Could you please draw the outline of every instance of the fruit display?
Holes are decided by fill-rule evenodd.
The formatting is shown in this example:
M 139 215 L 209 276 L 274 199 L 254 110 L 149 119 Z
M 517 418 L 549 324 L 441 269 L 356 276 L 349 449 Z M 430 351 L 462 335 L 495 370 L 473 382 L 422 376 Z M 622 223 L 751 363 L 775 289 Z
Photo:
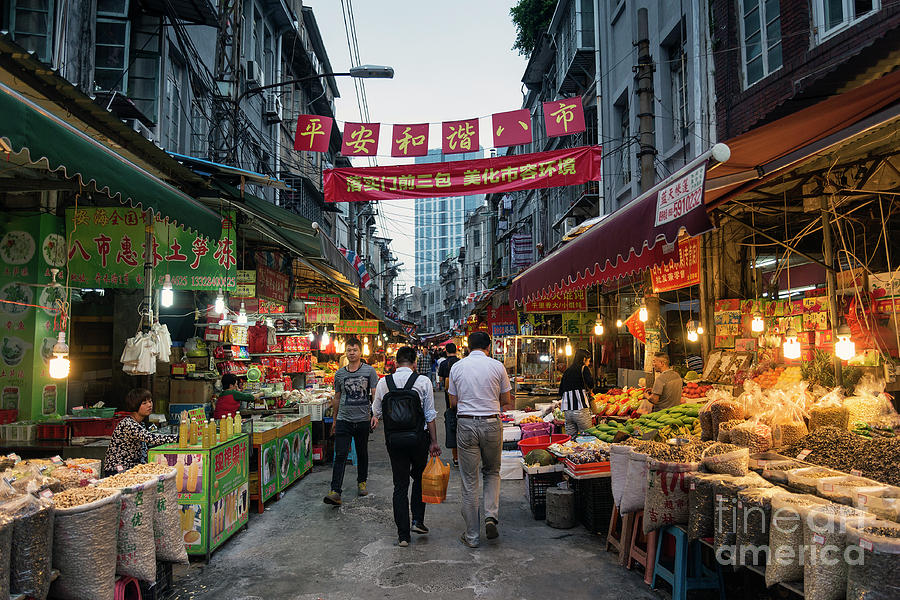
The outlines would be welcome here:
M 693 400 L 704 398 L 709 390 L 713 389 L 712 385 L 704 384 L 699 384 L 698 382 L 691 380 L 692 381 L 686 380 L 685 381 L 682 391 L 682 399 Z
M 529 414 L 522 418 L 519 422 L 519 424 L 538 423 L 542 423 L 543 419 L 540 415 L 536 414 Z
M 592 402 L 592 411 L 596 414 L 603 416 L 631 416 L 635 414 L 640 404 L 645 392 L 645 388 L 636 387 L 623 389 L 615 388 L 610 390 L 606 393 L 599 393 L 594 395 Z
M 524 459 L 526 465 L 531 466 L 546 466 L 554 464 L 556 462 L 556 458 L 547 450 L 537 449 L 529 452 Z
M 593 439 L 577 442 L 574 440 L 570 440 L 561 444 L 553 444 L 547 448 L 552 453 L 562 456 L 567 456 L 585 450 L 607 450 L 609 445 L 598 439 Z
M 787 367 L 779 366 L 766 369 L 750 379 L 763 389 L 778 388 L 786 388 L 798 383 L 802 380 L 801 366 L 793 366 Z
M 655 430 L 657 439 L 664 440 L 674 437 L 688 437 L 700 434 L 700 423 L 698 417 L 701 403 L 684 404 L 647 414 L 623 423 L 612 421 L 600 423 L 584 432 L 593 435 L 602 441 L 611 442 L 617 433 L 624 432 L 628 435 L 645 435 Z

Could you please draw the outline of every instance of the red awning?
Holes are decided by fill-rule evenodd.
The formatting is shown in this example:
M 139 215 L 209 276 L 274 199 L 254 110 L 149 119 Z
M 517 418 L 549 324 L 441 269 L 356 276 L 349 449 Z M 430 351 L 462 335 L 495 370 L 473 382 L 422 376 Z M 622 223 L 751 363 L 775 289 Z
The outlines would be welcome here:
M 900 68 L 856 89 L 838 95 L 726 141 L 732 155 L 728 162 L 710 167 L 706 183 L 706 203 L 711 207 L 718 206 L 735 196 L 750 190 L 771 178 L 826 149 L 872 127 L 876 127 L 897 116 L 900 109 L 896 104 L 900 96 Z
M 645 269 L 677 258 L 677 252 L 674 244 L 682 227 L 691 236 L 698 235 L 712 229 L 702 198 L 702 179 L 697 190 L 696 206 L 676 218 L 660 212 L 666 205 L 666 192 L 679 182 L 688 179 L 692 173 L 705 166 L 708 154 L 692 163 L 616 212 L 606 217 L 586 232 L 529 268 L 512 281 L 509 301 L 522 304 L 562 291 L 583 288 Z

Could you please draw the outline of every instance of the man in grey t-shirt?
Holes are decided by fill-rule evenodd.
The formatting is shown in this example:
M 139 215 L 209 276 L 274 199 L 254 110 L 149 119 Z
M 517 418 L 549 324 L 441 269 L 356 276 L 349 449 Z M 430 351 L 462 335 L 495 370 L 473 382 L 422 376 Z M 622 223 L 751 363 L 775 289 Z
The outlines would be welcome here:
M 344 472 L 352 441 L 356 446 L 358 479 L 358 495 L 363 496 L 367 495 L 367 480 L 368 458 L 367 447 L 370 430 L 371 404 L 378 377 L 375 368 L 361 361 L 361 342 L 356 338 L 351 338 L 346 341 L 346 355 L 349 363 L 337 371 L 334 382 L 335 395 L 332 404 L 334 418 L 331 431 L 334 436 L 334 460 L 331 490 L 324 499 L 326 504 L 340 505 Z
M 653 410 L 657 411 L 679 405 L 681 401 L 683 383 L 680 375 L 671 369 L 669 356 L 665 353 L 659 352 L 654 355 L 653 368 L 656 375 L 648 400 L 653 406 Z

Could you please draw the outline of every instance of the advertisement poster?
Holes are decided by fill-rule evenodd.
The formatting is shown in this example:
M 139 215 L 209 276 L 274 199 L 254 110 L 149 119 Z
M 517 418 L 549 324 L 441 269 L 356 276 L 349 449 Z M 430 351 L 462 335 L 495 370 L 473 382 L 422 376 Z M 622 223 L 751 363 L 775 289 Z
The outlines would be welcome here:
M 313 302 L 312 304 L 306 304 L 305 309 L 305 315 L 306 323 L 325 324 L 332 324 L 340 321 L 340 296 L 336 295 L 318 294 L 304 294 L 302 300 Z
M 264 266 L 259 266 L 257 269 L 256 291 L 259 298 L 279 303 L 287 303 L 288 295 L 289 279 L 287 275 Z
M 68 256 L 72 286 L 91 288 L 142 288 L 146 250 L 144 216 L 140 210 L 124 207 L 91 207 L 66 210 L 66 228 L 69 239 Z M 227 214 L 222 221 L 222 237 L 216 241 L 176 226 L 166 220 L 158 218 L 154 223 L 150 253 L 154 267 L 154 287 L 162 287 L 166 274 L 170 274 L 173 289 L 210 290 L 233 290 L 236 284 L 237 258 L 233 214 Z
M 0 409 L 18 409 L 20 420 L 64 412 L 66 382 L 49 377 L 48 368 L 52 348 L 62 325 L 59 307 L 67 300 L 64 285 L 54 285 L 50 268 L 59 269 L 56 282 L 65 282 L 65 243 L 61 220 L 51 215 L 7 216 L 0 228 Z
M 261 488 L 261 501 L 264 502 L 276 494 L 278 490 L 278 445 L 279 439 L 275 438 L 262 444 L 259 451 L 259 473 Z
M 334 333 L 352 335 L 377 335 L 379 331 L 379 322 L 376 318 L 371 320 L 342 320 L 336 323 L 334 329 Z

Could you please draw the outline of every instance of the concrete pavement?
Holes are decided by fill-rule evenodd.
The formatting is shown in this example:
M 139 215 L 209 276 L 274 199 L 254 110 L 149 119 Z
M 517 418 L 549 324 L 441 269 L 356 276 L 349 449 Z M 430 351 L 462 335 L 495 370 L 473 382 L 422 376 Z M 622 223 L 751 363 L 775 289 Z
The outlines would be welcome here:
M 441 505 L 427 507 L 425 522 L 432 532 L 423 536 L 414 534 L 409 548 L 399 548 L 391 510 L 391 474 L 381 426 L 370 439 L 369 496 L 355 496 L 356 466 L 347 465 L 343 507 L 330 507 L 321 501 L 329 489 L 331 467 L 316 466 L 312 472 L 289 488 L 281 500 L 270 503 L 262 515 L 251 512 L 248 531 L 236 535 L 214 554 L 208 566 L 198 562 L 177 571 L 174 598 L 193 600 L 209 598 L 243 600 L 270 599 L 318 599 L 337 600 L 361 598 L 519 599 L 602 598 L 657 599 L 663 597 L 647 588 L 639 574 L 615 565 L 615 555 L 604 552 L 604 539 L 578 526 L 568 530 L 553 529 L 531 517 L 522 480 L 503 480 L 501 500 L 500 538 L 488 541 L 482 535 L 482 546 L 476 550 L 465 547 L 457 540 L 463 528 L 458 472 L 452 468 L 448 499 Z M 446 401 L 440 391 L 435 399 L 441 414 Z M 443 440 L 443 421 L 439 416 L 438 435 Z M 450 450 L 444 450 L 443 459 L 450 460 Z

